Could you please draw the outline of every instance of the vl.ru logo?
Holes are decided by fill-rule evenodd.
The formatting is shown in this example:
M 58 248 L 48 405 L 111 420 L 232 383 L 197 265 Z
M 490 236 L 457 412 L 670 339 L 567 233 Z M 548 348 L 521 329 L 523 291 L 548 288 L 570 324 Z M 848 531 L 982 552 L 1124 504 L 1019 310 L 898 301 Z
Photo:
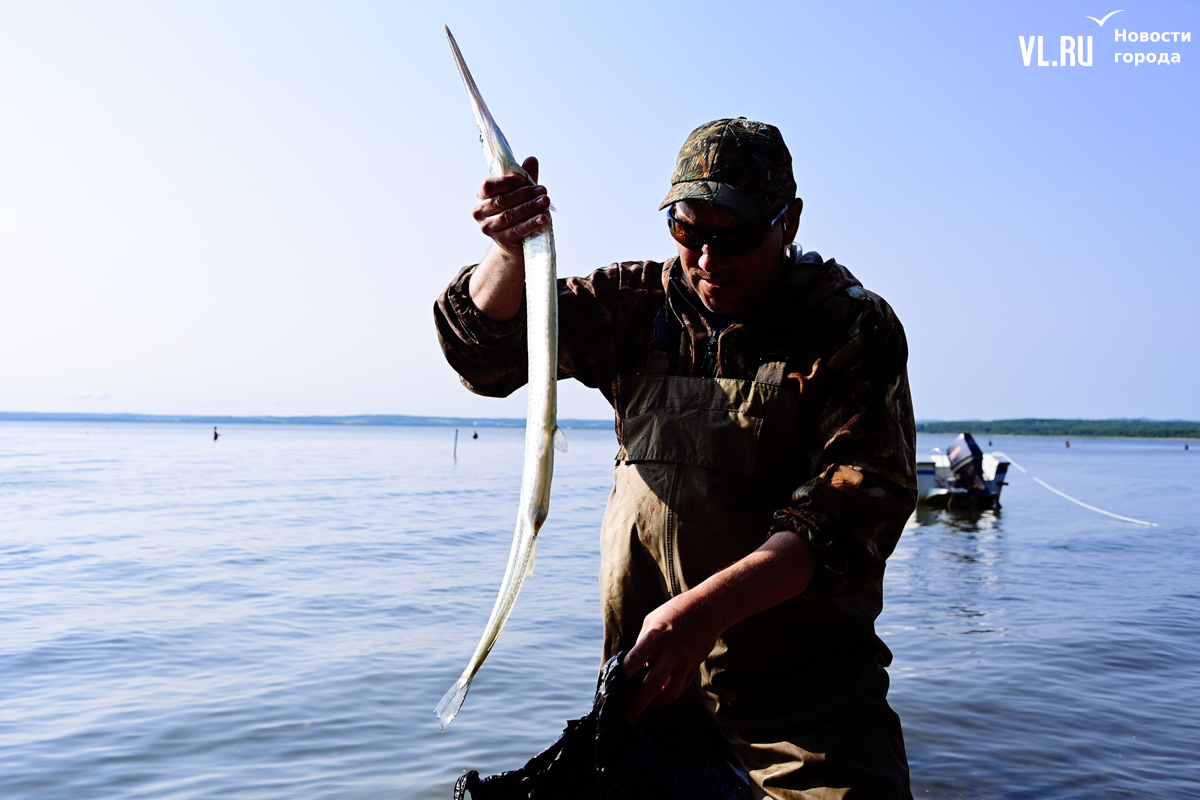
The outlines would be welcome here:
M 1089 67 L 1093 66 L 1093 37 L 1089 35 L 1086 37 L 1087 49 L 1086 61 L 1084 55 L 1084 37 L 1060 36 L 1060 51 L 1058 60 L 1046 61 L 1044 57 L 1044 36 L 1036 36 L 1038 58 L 1037 66 L 1076 66 L 1076 65 Z M 1030 36 L 1027 46 L 1024 36 L 1019 36 L 1024 65 L 1028 68 L 1031 64 L 1035 36 Z M 1106 21 L 1122 10 L 1116 10 L 1099 19 L 1089 16 L 1084 17 L 1095 22 L 1102 28 Z
M 1084 36 L 1075 37 L 1071 36 L 1060 36 L 1060 51 L 1058 59 L 1053 61 L 1047 61 L 1044 57 L 1044 36 L 1030 36 L 1027 45 L 1025 36 L 1019 36 L 1021 46 L 1022 58 L 1026 67 L 1031 66 L 1033 51 L 1036 38 L 1037 56 L 1037 66 L 1082 66 L 1091 67 L 1093 63 L 1093 37 L 1089 34 L 1086 38 L 1086 60 L 1084 56 Z
M 1059 36 L 1059 50 L 1057 60 L 1046 60 L 1045 36 L 1018 36 L 1024 67 L 1033 66 L 1033 55 L 1035 44 L 1037 51 L 1037 66 L 1080 66 L 1091 67 L 1093 63 L 1093 35 L 1081 36 Z M 1152 45 L 1160 43 L 1191 42 L 1191 32 L 1159 31 L 1139 32 L 1114 29 L 1114 42 L 1144 42 Z M 1114 54 L 1114 63 L 1151 64 L 1176 64 L 1181 62 L 1181 54 L 1177 52 L 1144 53 L 1118 52 Z M 1085 16 L 1101 27 L 1112 17 L 1123 10 L 1115 10 L 1100 18 Z

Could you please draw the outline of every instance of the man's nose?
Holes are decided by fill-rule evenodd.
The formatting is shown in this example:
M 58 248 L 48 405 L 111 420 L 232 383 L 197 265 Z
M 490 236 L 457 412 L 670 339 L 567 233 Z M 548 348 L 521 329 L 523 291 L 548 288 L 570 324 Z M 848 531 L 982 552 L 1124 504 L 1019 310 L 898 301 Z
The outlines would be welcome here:
M 724 256 L 720 253 L 713 250 L 711 244 L 705 243 L 701 251 L 701 255 L 698 262 L 701 270 L 710 274 L 715 270 L 719 270 L 723 264 L 725 260 Z

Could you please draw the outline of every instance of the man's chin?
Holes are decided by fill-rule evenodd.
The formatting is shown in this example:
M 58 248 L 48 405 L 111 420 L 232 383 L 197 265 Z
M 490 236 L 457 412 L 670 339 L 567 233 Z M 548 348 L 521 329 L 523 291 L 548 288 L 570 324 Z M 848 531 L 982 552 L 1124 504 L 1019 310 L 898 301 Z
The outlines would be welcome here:
M 710 310 L 720 314 L 729 314 L 736 313 L 739 309 L 739 302 L 740 298 L 736 288 L 727 284 L 715 284 L 706 280 L 701 280 L 699 294 L 704 303 Z

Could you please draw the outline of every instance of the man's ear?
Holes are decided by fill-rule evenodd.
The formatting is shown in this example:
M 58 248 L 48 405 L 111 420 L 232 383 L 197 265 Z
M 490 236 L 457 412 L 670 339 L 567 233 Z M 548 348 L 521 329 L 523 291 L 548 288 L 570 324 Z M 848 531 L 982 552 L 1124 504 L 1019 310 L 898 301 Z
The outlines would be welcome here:
M 794 241 L 798 228 L 798 221 L 801 215 L 803 207 L 803 200 L 800 198 L 796 198 L 791 203 L 787 211 L 784 216 L 784 246 L 790 244 Z

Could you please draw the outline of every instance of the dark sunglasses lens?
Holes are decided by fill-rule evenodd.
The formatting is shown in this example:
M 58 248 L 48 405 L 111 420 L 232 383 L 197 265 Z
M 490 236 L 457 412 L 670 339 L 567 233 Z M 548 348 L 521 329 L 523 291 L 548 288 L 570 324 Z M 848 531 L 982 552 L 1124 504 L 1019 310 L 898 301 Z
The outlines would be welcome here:
M 728 236 L 721 236 L 719 241 L 713 243 L 716 248 L 723 254 L 727 256 L 738 256 L 749 252 L 757 248 L 763 242 L 763 235 L 755 233 Z
M 701 234 L 690 226 L 677 220 L 668 214 L 668 225 L 672 237 L 686 248 L 694 252 L 700 252 L 706 243 L 713 249 L 727 256 L 738 256 L 754 250 L 762 243 L 763 237 L 760 232 L 744 232 L 733 234 Z
M 668 215 L 668 224 L 669 230 L 673 238 L 687 249 L 698 252 L 702 250 L 704 243 L 703 237 L 697 235 L 688 227 L 676 220 L 672 217 Z

